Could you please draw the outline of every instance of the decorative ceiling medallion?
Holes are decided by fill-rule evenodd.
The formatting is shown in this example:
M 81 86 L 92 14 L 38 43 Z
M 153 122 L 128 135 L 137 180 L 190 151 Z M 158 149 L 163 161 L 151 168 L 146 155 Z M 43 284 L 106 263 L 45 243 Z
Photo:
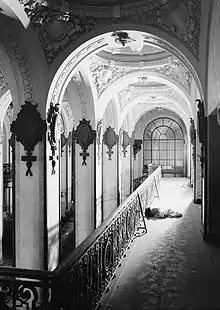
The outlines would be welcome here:
M 56 160 L 58 159 L 58 156 L 55 156 L 56 151 L 57 149 L 57 145 L 60 138 L 61 123 L 61 119 L 59 111 L 59 106 L 61 105 L 57 104 L 53 105 L 52 101 L 50 104 L 50 107 L 47 114 L 48 132 L 48 141 L 50 145 L 52 154 L 49 158 L 49 159 L 51 162 L 52 166 L 52 170 L 51 174 L 54 175 L 55 173 Z
M 136 156 L 139 151 L 141 150 L 142 140 L 140 139 L 135 139 L 133 143 L 133 150 L 134 160 L 136 160 Z
M 104 135 L 103 136 L 103 142 L 108 148 L 107 154 L 109 155 L 109 160 L 112 160 L 112 156 L 113 152 L 112 150 L 115 145 L 116 145 L 118 141 L 118 137 L 115 132 L 113 128 L 109 126 L 106 130 Z
M 123 134 L 122 139 L 122 151 L 124 155 L 124 158 L 125 156 L 126 158 L 127 148 L 130 143 L 130 138 L 127 132 L 125 131 L 123 131 L 122 136 Z
M 17 141 L 23 145 L 27 155 L 21 157 L 22 161 L 26 161 L 27 170 L 26 172 L 26 176 L 30 175 L 31 176 L 33 175 L 31 170 L 32 162 L 37 160 L 36 156 L 31 156 L 37 143 L 42 140 L 43 137 L 46 132 L 46 127 L 47 129 L 46 123 L 41 117 L 37 109 L 37 105 L 32 105 L 30 101 L 25 101 L 25 104 L 21 106 L 21 109 L 18 115 L 16 120 L 12 122 L 11 127 L 11 133 L 15 136 Z
M 81 147 L 83 152 L 79 154 L 83 157 L 83 160 L 82 165 L 87 165 L 86 160 L 87 156 L 89 156 L 89 152 L 88 154 L 87 151 L 88 147 L 92 144 L 96 137 L 96 131 L 92 129 L 92 126 L 90 125 L 90 121 L 83 118 L 80 122 L 75 131 L 73 131 L 72 136 L 74 140 L 75 138 L 77 145 L 78 143 Z

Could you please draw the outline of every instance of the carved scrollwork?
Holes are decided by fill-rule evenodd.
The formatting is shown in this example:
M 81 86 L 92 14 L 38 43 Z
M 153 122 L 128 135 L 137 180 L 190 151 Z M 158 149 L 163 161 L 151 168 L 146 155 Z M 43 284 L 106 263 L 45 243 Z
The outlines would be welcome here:
M 83 152 L 79 154 L 83 157 L 83 160 L 82 165 L 87 165 L 86 160 L 87 156 L 89 156 L 89 154 L 87 151 L 88 147 L 93 143 L 96 137 L 96 131 L 92 129 L 92 126 L 90 125 L 90 121 L 89 121 L 84 118 L 80 121 L 80 122 L 75 131 L 73 131 L 72 136 L 74 140 L 75 138 L 77 145 L 78 143 L 81 147 Z
M 106 241 L 105 247 L 104 250 L 104 259 L 103 257 L 104 271 L 106 276 L 108 279 L 110 274 L 111 276 L 111 271 L 113 260 L 113 248 L 111 235 Z
M 26 13 L 36 28 L 47 58 L 48 64 L 51 64 L 55 57 L 63 50 L 67 47 L 69 43 L 74 41 L 84 34 L 94 29 L 99 25 L 103 25 L 103 21 L 113 24 L 121 21 L 128 22 L 141 20 L 143 24 L 158 28 L 166 32 L 176 38 L 189 49 L 192 54 L 198 59 L 199 55 L 199 40 L 200 30 L 201 8 L 201 0 L 196 0 L 162 1 L 160 4 L 156 1 L 140 1 L 138 5 L 133 6 L 129 5 L 118 5 L 118 16 L 115 18 L 115 6 L 106 6 L 100 10 L 99 6 L 93 5 L 87 6 L 79 5 L 81 6 L 73 5 L 69 6 L 67 1 L 41 1 L 33 0 L 31 1 L 19 0 L 24 6 Z M 121 35 L 118 36 L 122 45 L 131 39 L 123 32 L 117 32 Z M 59 28 L 59 32 L 55 31 Z
M 108 148 L 107 154 L 109 155 L 109 160 L 112 160 L 112 156 L 113 152 L 112 150 L 115 145 L 116 145 L 118 141 L 118 137 L 115 132 L 113 128 L 109 126 L 106 130 L 103 136 L 103 142 Z
M 4 309 L 41 309 L 42 303 L 40 299 L 40 290 L 38 286 L 35 286 L 35 284 L 29 281 L 23 284 L 15 281 L 15 283 L 10 283 L 10 279 L 8 278 L 4 280 L 1 279 L 0 288 L 1 303 L 2 302 L 2 300 L 4 301 L 3 305 Z M 45 306 L 49 304 L 49 294 L 45 295 L 46 299 L 45 300 Z
M 36 145 L 39 141 L 42 141 L 43 137 L 46 132 L 46 123 L 41 117 L 37 109 L 37 105 L 32 105 L 30 101 L 25 101 L 25 104 L 21 108 L 20 112 L 19 112 L 16 120 L 12 122 L 11 126 L 11 130 L 12 134 L 16 136 L 16 140 L 23 145 L 27 155 L 21 157 L 22 161 L 26 161 L 27 170 L 26 172 L 26 176 L 30 175 L 31 176 L 33 175 L 31 170 L 32 162 L 37 160 L 36 156 L 32 156 L 32 152 L 33 152 Z
M 72 253 L 71 258 L 57 269 L 56 285 L 56 289 L 52 293 L 55 300 L 55 305 L 67 309 L 97 309 L 99 301 L 106 289 L 114 273 L 130 242 L 135 235 L 136 231 L 139 226 L 141 217 L 140 214 L 140 207 L 138 199 L 137 192 L 134 192 L 127 203 L 119 206 L 118 211 L 110 218 L 107 227 L 105 222 L 99 226 L 98 230 L 94 231 L 90 236 L 90 238 L 84 241 L 81 248 L 76 250 L 75 255 Z M 143 198 L 147 189 L 149 199 L 152 200 L 155 194 L 154 178 L 150 175 L 148 181 L 140 190 L 140 194 Z M 158 178 L 155 179 L 159 182 Z
M 47 114 L 48 132 L 48 141 L 50 145 L 52 154 L 51 155 L 49 159 L 51 160 L 52 166 L 52 174 L 56 174 L 55 173 L 56 160 L 59 158 L 54 156 L 56 155 L 55 154 L 57 149 L 57 145 L 60 138 L 61 121 L 59 109 L 60 105 L 58 104 L 53 105 L 52 101 L 50 104 L 50 107 Z
M 75 15 L 70 12 L 67 1 L 65 6 L 63 5 L 64 1 L 62 1 L 62 6 L 59 1 L 51 1 L 51 5 L 48 5 L 48 2 L 40 3 L 36 1 L 29 1 L 24 3 L 24 9 L 27 15 L 31 21 L 34 25 L 36 29 L 44 51 L 48 64 L 50 65 L 58 54 L 68 46 L 71 42 L 76 40 L 83 34 L 92 30 L 95 28 L 95 20 L 91 17 Z

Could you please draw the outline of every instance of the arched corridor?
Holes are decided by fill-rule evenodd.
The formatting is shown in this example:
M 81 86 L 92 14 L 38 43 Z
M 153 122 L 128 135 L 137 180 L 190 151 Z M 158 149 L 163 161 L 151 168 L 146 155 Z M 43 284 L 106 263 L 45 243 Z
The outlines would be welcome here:
M 144 287 L 135 291 L 136 297 L 151 283 L 156 289 L 152 307 L 171 307 L 172 303 L 165 288 L 170 279 L 167 274 L 171 256 L 177 280 L 187 270 L 197 264 L 196 252 L 191 252 L 191 245 L 197 243 L 205 253 L 213 252 L 206 242 L 220 240 L 220 215 L 218 202 L 220 163 L 219 159 L 220 109 L 219 101 L 220 61 L 219 26 L 220 6 L 218 0 L 148 0 L 144 1 L 120 0 L 96 0 L 91 3 L 86 0 L 0 0 L 0 308 L 20 309 L 95 310 L 99 304 L 120 265 L 129 266 L 132 262 L 122 260 L 129 246 L 144 269 L 153 264 L 149 278 L 140 273 L 138 268 L 132 270 L 132 277 L 139 277 L 136 284 Z M 114 310 L 118 303 L 136 310 L 135 305 L 119 301 L 124 295 L 112 294 L 109 300 Z M 186 304 L 183 300 L 188 295 L 188 287 L 184 296 L 179 294 L 177 304 L 181 306 L 201 305 L 196 296 Z M 167 212 L 180 218 L 153 221 L 150 217 L 154 212 L 161 217 Z M 130 244 L 139 229 L 140 222 L 147 233 Z M 133 286 L 124 287 L 126 271 L 117 280 L 120 287 L 133 290 Z M 161 257 L 158 261 L 149 247 L 154 244 Z M 151 307 L 144 296 L 138 307 Z M 194 274 L 199 281 L 204 274 L 199 268 Z M 192 253 L 192 260 L 187 268 L 184 263 L 188 258 Z M 162 244 L 156 239 L 160 234 L 164 234 Z M 182 271 L 177 270 L 178 261 L 184 265 Z M 157 274 L 154 261 L 161 266 Z M 196 237 L 191 233 L 195 223 Z M 169 211 L 164 209 L 167 205 L 172 206 Z M 149 264 L 145 265 L 145 254 Z M 158 208 L 153 211 L 152 203 Z

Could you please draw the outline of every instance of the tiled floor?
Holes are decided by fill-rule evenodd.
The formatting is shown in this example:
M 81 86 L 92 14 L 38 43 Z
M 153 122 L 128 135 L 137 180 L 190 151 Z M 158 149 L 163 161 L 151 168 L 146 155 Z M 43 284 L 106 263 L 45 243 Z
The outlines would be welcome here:
M 220 248 L 205 243 L 202 239 L 200 219 L 200 206 L 192 203 L 192 188 L 187 187 L 188 179 L 179 178 L 169 179 L 162 179 L 160 200 L 155 200 L 154 206 L 174 209 L 183 213 L 183 217 L 178 219 L 167 219 L 151 220 L 147 221 L 148 233 L 134 241 L 123 264 L 116 272 L 116 277 L 110 285 L 110 291 L 106 295 L 103 303 L 101 309 L 125 310 L 130 309 L 136 310 L 143 309 L 220 309 Z

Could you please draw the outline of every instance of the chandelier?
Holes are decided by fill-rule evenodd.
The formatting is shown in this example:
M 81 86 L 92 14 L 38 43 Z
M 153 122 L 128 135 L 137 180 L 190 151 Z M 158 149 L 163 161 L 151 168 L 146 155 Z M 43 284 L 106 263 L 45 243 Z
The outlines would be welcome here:
M 122 47 L 130 47 L 132 51 L 138 53 L 139 51 L 140 53 L 143 48 L 144 44 L 143 37 L 138 33 L 132 34 L 132 36 L 127 33 L 128 32 L 120 31 L 116 31 L 111 35 L 111 39 L 112 39 L 109 45 L 113 48 L 118 47 L 119 44 L 121 48 Z

